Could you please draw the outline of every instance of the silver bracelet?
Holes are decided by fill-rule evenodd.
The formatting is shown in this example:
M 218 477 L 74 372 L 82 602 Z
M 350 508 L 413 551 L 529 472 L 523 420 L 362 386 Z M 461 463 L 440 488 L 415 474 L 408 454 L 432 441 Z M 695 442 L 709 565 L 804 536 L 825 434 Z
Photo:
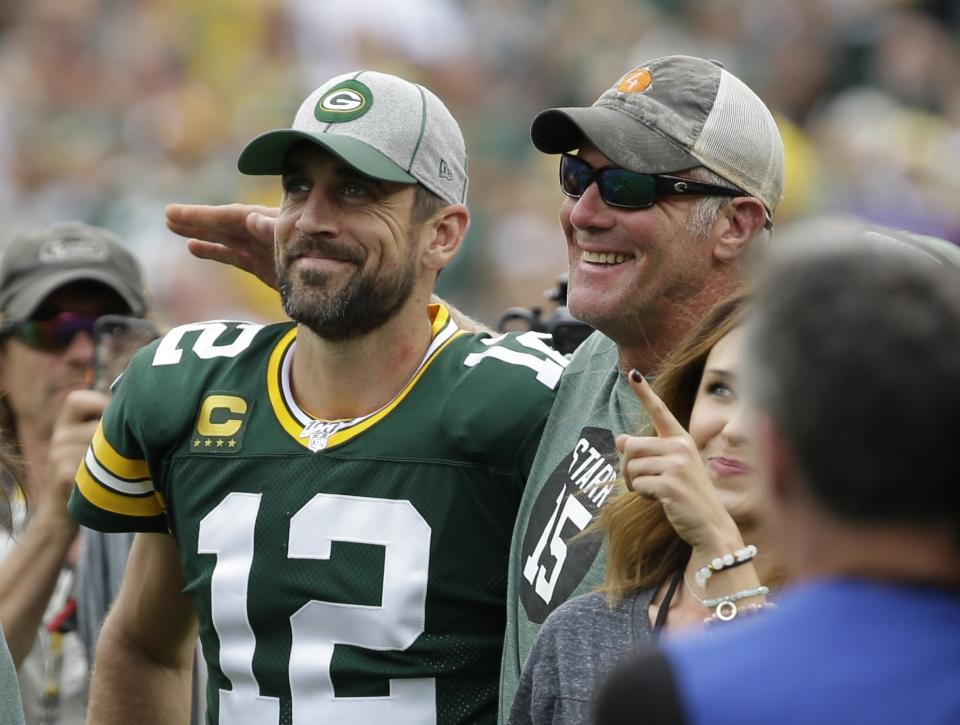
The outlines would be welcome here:
M 752 589 L 744 590 L 720 597 L 703 600 L 703 606 L 709 609 L 728 602 L 732 603 L 744 599 L 760 596 L 766 596 L 769 592 L 769 587 L 762 585 Z
M 755 613 L 765 609 L 775 609 L 776 605 L 771 602 L 765 602 L 751 603 L 738 607 L 736 603 L 731 601 L 719 603 L 714 612 L 708 617 L 703 620 L 707 624 L 712 624 L 718 622 L 729 622 L 741 614 Z
M 694 576 L 697 584 L 701 587 L 705 587 L 706 582 L 713 574 L 739 565 L 750 561 L 755 558 L 758 552 L 757 547 L 753 545 L 748 545 L 734 552 L 715 558 L 708 564 L 697 571 Z

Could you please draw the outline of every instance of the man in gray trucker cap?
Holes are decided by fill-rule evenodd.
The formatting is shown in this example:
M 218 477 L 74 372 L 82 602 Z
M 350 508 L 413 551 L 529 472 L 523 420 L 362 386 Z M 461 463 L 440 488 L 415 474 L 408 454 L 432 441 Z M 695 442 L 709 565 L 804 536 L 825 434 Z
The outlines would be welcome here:
M 117 387 L 71 498 L 71 513 L 88 527 L 138 531 L 122 591 L 101 632 L 89 719 L 95 723 L 170 723 L 184 719 L 191 636 L 198 625 L 208 672 L 208 721 L 224 723 L 495 723 L 505 612 L 506 563 L 517 506 L 565 360 L 534 334 L 497 337 L 460 328 L 445 305 L 430 303 L 436 276 L 456 255 L 468 227 L 466 153 L 459 127 L 439 98 L 422 86 L 380 72 L 361 71 L 335 77 L 306 97 L 291 126 L 255 138 L 239 156 L 242 173 L 280 175 L 282 192 L 273 239 L 274 277 L 291 322 L 266 326 L 220 321 L 178 327 L 135 359 Z
M 532 121 L 531 140 L 543 153 L 560 154 L 561 226 L 566 237 L 569 265 L 568 308 L 572 314 L 598 330 L 576 350 L 561 383 L 522 501 L 513 539 L 508 590 L 508 617 L 502 674 L 501 715 L 506 720 L 527 657 L 542 623 L 551 612 L 574 595 L 592 591 L 603 583 L 605 561 L 599 536 L 579 536 L 615 492 L 619 472 L 618 435 L 644 429 L 646 418 L 626 378 L 631 368 L 654 377 L 661 362 L 703 314 L 742 283 L 746 253 L 767 231 L 783 190 L 783 145 L 774 118 L 760 98 L 735 76 L 713 61 L 674 54 L 644 62 L 615 81 L 590 107 L 545 109 Z M 585 707 L 593 694 L 572 695 L 571 706 Z M 579 679 L 580 683 L 596 682 L 597 672 Z

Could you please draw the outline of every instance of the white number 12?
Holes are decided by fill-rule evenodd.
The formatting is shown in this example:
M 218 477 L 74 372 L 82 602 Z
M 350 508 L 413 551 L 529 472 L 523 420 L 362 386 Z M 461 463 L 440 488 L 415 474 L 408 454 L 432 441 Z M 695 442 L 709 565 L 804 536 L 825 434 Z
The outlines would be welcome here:
M 379 723 L 416 724 L 436 722 L 435 678 L 391 679 L 389 697 L 336 697 L 329 668 L 337 643 L 375 650 L 406 650 L 424 630 L 431 530 L 409 501 L 317 494 L 290 519 L 288 558 L 330 560 L 332 541 L 382 545 L 385 552 L 381 606 L 354 605 L 311 600 L 291 616 L 292 640 L 289 667 L 293 722 Z M 220 723 L 279 723 L 280 699 L 261 695 L 252 667 L 256 641 L 247 613 L 248 582 L 254 555 L 254 531 L 262 494 L 232 492 L 200 522 L 198 551 L 218 556 L 211 580 L 211 608 L 213 623 L 220 641 L 220 667 L 233 689 L 219 691 Z

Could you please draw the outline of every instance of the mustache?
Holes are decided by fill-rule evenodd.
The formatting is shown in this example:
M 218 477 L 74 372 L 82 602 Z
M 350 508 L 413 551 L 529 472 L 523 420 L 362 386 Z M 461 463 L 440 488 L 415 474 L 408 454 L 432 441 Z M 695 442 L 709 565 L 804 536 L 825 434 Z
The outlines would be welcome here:
M 299 257 L 308 256 L 319 256 L 337 260 L 362 264 L 366 258 L 364 250 L 356 245 L 343 244 L 324 237 L 313 237 L 299 233 L 281 252 L 281 263 L 288 264 Z

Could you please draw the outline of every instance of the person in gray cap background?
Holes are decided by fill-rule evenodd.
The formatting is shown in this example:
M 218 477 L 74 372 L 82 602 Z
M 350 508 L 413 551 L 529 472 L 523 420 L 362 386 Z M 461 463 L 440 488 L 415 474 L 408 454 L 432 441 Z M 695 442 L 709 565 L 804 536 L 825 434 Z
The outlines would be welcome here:
M 0 619 L 19 675 L 27 723 L 81 723 L 83 718 L 88 685 L 86 655 L 76 632 L 74 592 L 78 526 L 69 516 L 66 505 L 73 477 L 108 397 L 92 389 L 94 351 L 93 332 L 95 320 L 105 314 L 144 316 L 148 307 L 140 266 L 120 241 L 109 231 L 73 221 L 17 236 L 4 247 L 0 263 L 0 424 L 6 444 L 22 460 L 25 472 L 23 494 L 4 515 L 0 548 Z
M 706 310 L 741 284 L 747 251 L 766 238 L 783 192 L 783 144 L 777 125 L 764 103 L 744 83 L 713 61 L 676 54 L 644 62 L 621 77 L 590 107 L 549 109 L 535 118 L 531 131 L 534 144 L 545 153 L 560 154 L 561 223 L 570 256 L 568 305 L 572 314 L 598 330 L 576 350 L 563 377 L 523 497 L 511 545 L 507 627 L 501 680 L 501 721 L 506 721 L 525 659 L 545 617 L 570 596 L 595 589 L 602 582 L 603 558 L 598 537 L 578 537 L 609 497 L 619 470 L 615 435 L 635 430 L 643 414 L 626 377 L 631 368 L 652 377 L 663 359 Z M 271 239 L 276 210 L 236 204 L 216 207 L 178 204 L 167 208 L 168 227 L 189 239 L 188 247 L 197 256 L 236 265 L 269 282 L 275 279 L 265 243 Z
M 504 626 L 507 561 L 513 524 L 541 430 L 566 360 L 533 333 L 492 336 L 462 329 L 443 304 L 430 304 L 436 278 L 458 252 L 468 227 L 466 152 L 459 125 L 430 90 L 392 75 L 360 70 L 328 80 L 303 101 L 290 128 L 267 132 L 246 145 L 237 164 L 243 173 L 279 175 L 282 194 L 272 247 L 276 278 L 290 322 L 271 325 L 216 321 L 179 326 L 137 354 L 118 384 L 76 480 L 69 510 L 82 524 L 102 530 L 138 531 L 119 596 L 102 629 L 96 653 L 88 720 L 97 724 L 185 722 L 189 661 L 198 628 L 208 669 L 207 719 L 218 723 L 495 723 Z

